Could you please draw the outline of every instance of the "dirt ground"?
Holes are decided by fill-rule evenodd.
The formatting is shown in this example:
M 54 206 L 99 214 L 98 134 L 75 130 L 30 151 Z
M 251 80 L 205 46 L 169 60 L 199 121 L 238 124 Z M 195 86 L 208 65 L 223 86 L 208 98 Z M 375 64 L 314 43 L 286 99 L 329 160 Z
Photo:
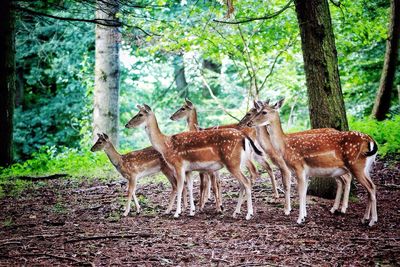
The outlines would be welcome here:
M 364 226 L 361 221 L 366 205 L 366 191 L 359 185 L 356 190 L 357 198 L 353 198 L 346 215 L 332 215 L 329 211 L 334 201 L 308 197 L 308 216 L 305 224 L 300 226 L 296 224 L 298 212 L 297 193 L 293 188 L 293 211 L 288 217 L 283 214 L 283 198 L 276 200 L 271 197 L 271 189 L 265 174 L 253 187 L 253 200 L 255 208 L 255 217 L 249 221 L 245 220 L 245 205 L 241 218 L 235 219 L 231 216 L 237 200 L 238 183 L 229 177 L 223 177 L 224 211 L 222 216 L 215 212 L 212 200 L 207 203 L 205 211 L 190 218 L 187 213 L 177 219 L 162 214 L 166 208 L 169 186 L 161 183 L 139 185 L 138 192 L 143 210 L 142 214 L 137 215 L 133 212 L 127 217 L 121 217 L 125 196 L 126 182 L 107 183 L 95 182 L 78 184 L 65 178 L 46 181 L 43 186 L 25 192 L 17 199 L 7 197 L 0 200 L 0 266 L 33 265 L 79 265 L 178 266 L 322 266 L 395 266 L 400 264 L 400 164 L 378 161 L 373 170 L 373 179 L 377 186 L 378 212 L 378 224 L 373 227 Z M 198 182 L 195 192 L 198 193 Z

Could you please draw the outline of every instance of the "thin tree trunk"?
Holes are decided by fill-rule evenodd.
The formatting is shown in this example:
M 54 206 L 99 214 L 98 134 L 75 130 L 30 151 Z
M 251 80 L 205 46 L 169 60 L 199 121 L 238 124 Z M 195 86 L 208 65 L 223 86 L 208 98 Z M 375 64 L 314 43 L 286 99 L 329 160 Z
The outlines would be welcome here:
M 182 55 L 176 55 L 173 61 L 174 73 L 175 80 L 176 86 L 182 97 L 184 98 L 188 97 L 188 87 L 187 89 L 188 84 L 186 80 L 185 72 L 184 59 Z
M 328 127 L 340 130 L 347 130 L 348 126 L 339 75 L 337 55 L 329 8 L 327 0 L 295 0 L 296 11 L 301 35 L 304 64 L 308 95 L 310 119 L 312 128 L 321 128 Z M 333 179 L 321 178 L 314 178 L 310 185 L 310 193 L 323 197 L 330 198 L 334 197 L 335 193 L 335 183 Z
M 118 147 L 119 106 L 119 50 L 120 34 L 117 27 L 110 27 L 96 24 L 96 42 L 95 65 L 95 79 L 94 100 L 93 123 L 93 135 L 96 139 L 96 134 L 104 132 L 109 135 L 114 145 Z M 116 15 L 118 11 L 118 0 L 97 0 L 96 19 L 117 20 Z
M 0 166 L 7 166 L 11 164 L 13 160 L 13 151 L 12 147 L 13 143 L 13 122 L 15 91 L 15 17 L 12 5 L 13 0 L 6 0 L 2 2 L 2 6 L 0 10 L 0 18 L 1 22 L 0 31 L 0 88 L 2 95 L 0 98 Z
M 385 119 L 390 107 L 391 98 L 394 87 L 394 81 L 396 69 L 398 58 L 398 54 L 400 35 L 400 0 L 391 0 L 391 14 L 388 32 L 388 36 L 386 44 L 386 51 L 385 55 L 384 64 L 381 77 L 380 84 L 376 97 L 373 109 L 372 114 L 377 120 L 383 120 Z

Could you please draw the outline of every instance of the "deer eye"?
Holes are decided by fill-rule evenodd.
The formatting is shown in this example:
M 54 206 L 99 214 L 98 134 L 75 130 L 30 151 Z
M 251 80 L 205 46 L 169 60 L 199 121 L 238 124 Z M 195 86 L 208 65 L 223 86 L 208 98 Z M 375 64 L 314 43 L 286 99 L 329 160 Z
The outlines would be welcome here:
M 267 111 L 263 111 L 262 114 L 265 115 L 267 114 Z
M 143 114 L 139 113 L 138 115 L 139 117 L 143 116 Z
M 183 110 L 182 111 L 186 109 L 183 107 L 179 110 Z

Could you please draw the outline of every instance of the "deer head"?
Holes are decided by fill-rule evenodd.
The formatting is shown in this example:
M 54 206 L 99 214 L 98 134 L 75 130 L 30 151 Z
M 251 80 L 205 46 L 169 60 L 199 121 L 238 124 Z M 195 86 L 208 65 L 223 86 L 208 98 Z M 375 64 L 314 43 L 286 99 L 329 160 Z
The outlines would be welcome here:
M 275 122 L 279 122 L 280 121 L 279 116 L 279 109 L 282 105 L 284 101 L 284 99 L 282 99 L 273 105 L 269 105 L 267 104 L 263 105 L 262 109 L 256 114 L 254 116 L 252 119 L 248 120 L 247 125 L 249 127 L 263 126 L 267 126 Z
M 137 105 L 137 107 L 139 110 L 139 112 L 124 126 L 127 128 L 133 128 L 138 127 L 144 123 L 147 119 L 147 117 L 151 115 L 153 113 L 151 109 L 147 104 L 143 104 L 143 106 Z
M 194 106 L 192 102 L 188 99 L 186 97 L 185 102 L 180 109 L 177 110 L 170 118 L 170 119 L 175 121 L 180 119 L 188 117 L 191 111 L 193 110 Z
M 98 133 L 98 139 L 95 144 L 90 148 L 91 152 L 99 151 L 104 149 L 109 143 L 109 139 L 108 135 L 104 133 L 102 134 Z
M 250 109 L 240 121 L 238 124 L 239 127 L 242 127 L 247 126 L 248 122 L 253 119 L 262 108 L 269 103 L 269 100 L 263 101 L 257 100 L 253 100 L 253 108 Z

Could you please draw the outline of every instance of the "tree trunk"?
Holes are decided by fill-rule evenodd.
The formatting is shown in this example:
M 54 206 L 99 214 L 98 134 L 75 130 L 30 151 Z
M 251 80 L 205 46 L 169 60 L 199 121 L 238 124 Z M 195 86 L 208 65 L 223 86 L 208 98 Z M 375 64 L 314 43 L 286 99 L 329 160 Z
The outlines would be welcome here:
M 391 0 L 391 14 L 388 32 L 388 36 L 386 44 L 386 50 L 383 69 L 381 74 L 380 85 L 376 97 L 372 113 L 372 116 L 379 120 L 384 120 L 388 112 L 390 107 L 391 97 L 393 91 L 396 68 L 398 58 L 398 54 L 400 35 L 400 0 Z
M 0 12 L 0 18 L 1 22 L 0 31 L 0 88 L 2 95 L 0 98 L 0 166 L 4 167 L 10 165 L 13 160 L 13 151 L 12 147 L 13 141 L 13 122 L 15 91 L 15 18 L 11 0 L 4 0 Z
M 329 8 L 327 0 L 295 0 L 296 11 L 301 35 L 304 64 L 308 96 L 310 119 L 312 128 L 319 128 L 328 127 L 340 130 L 347 130 L 348 126 L 339 75 L 337 55 Z M 335 183 L 333 179 L 315 177 L 309 187 L 311 194 L 327 198 L 332 198 L 335 194 Z
M 176 55 L 173 61 L 174 70 L 174 74 L 176 86 L 182 97 L 184 98 L 188 97 L 188 87 L 187 89 L 188 84 L 186 80 L 185 73 L 185 69 L 183 56 L 181 55 Z
M 119 77 L 120 73 L 119 66 L 119 50 L 120 34 L 117 27 L 109 26 L 105 26 L 97 24 L 96 27 L 95 76 L 94 100 L 93 123 L 93 134 L 95 139 L 97 133 L 107 133 L 116 147 L 118 146 L 119 107 Z M 97 0 L 96 19 L 113 20 L 117 20 L 116 15 L 118 11 L 118 0 Z

